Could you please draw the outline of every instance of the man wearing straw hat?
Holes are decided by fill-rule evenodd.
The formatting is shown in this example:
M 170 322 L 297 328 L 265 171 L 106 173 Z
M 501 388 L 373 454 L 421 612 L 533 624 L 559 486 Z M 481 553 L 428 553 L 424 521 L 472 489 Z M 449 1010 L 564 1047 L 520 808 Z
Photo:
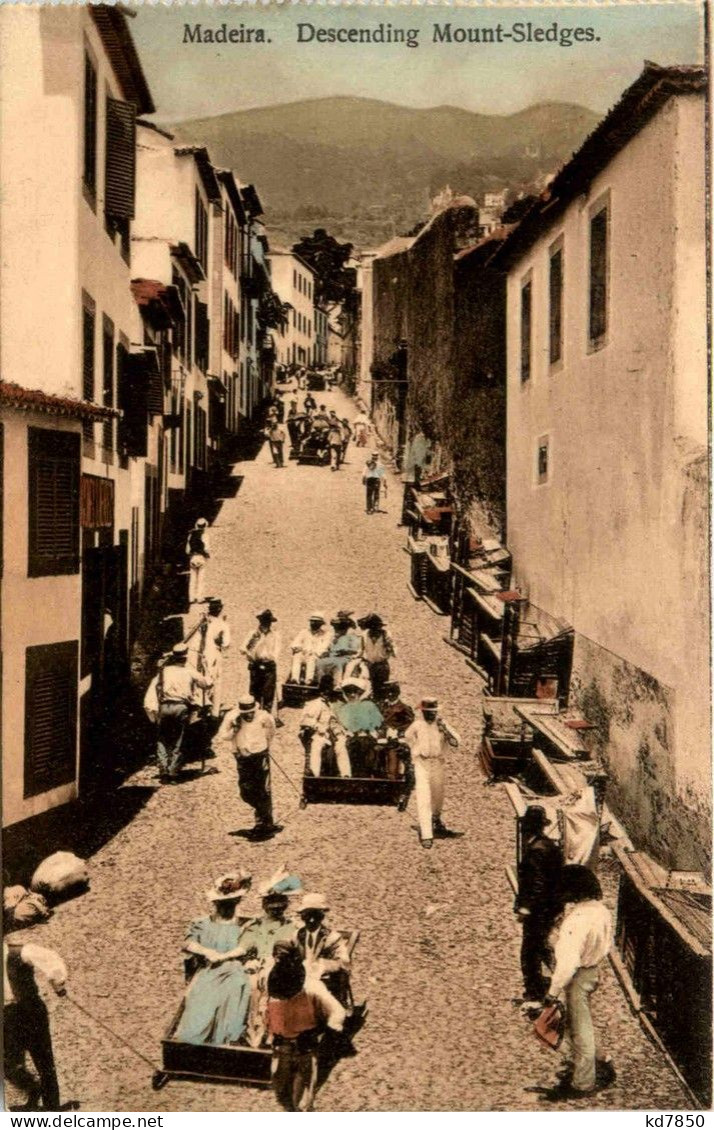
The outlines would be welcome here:
M 303 683 L 309 684 L 315 681 L 317 660 L 328 653 L 333 637 L 333 631 L 327 626 L 325 615 L 321 612 L 313 612 L 309 617 L 309 625 L 307 629 L 303 629 L 292 641 L 291 650 L 293 654 L 290 677 L 291 683 Z
M 379 461 L 379 452 L 373 452 L 365 466 L 362 479 L 366 489 L 366 514 L 372 514 L 379 511 L 380 493 L 383 489 L 386 498 L 387 490 L 386 471 Z
M 278 618 L 268 608 L 257 614 L 258 627 L 247 637 L 242 650 L 248 661 L 250 693 L 265 711 L 272 711 L 275 697 L 277 678 L 277 664 L 280 654 L 281 642 L 280 633 L 272 629 Z
M 434 837 L 445 838 L 453 834 L 447 830 L 441 819 L 444 796 L 445 760 L 448 747 L 457 748 L 460 743 L 460 736 L 438 715 L 439 704 L 436 698 L 423 698 L 421 705 L 421 716 L 406 730 L 405 739 L 411 750 L 415 777 L 416 801 L 421 843 L 424 848 L 431 849 Z
M 254 697 L 247 697 L 240 700 L 237 708 L 227 713 L 216 737 L 216 741 L 231 741 L 237 766 L 239 792 L 242 800 L 255 811 L 255 825 L 253 833 L 256 838 L 271 835 L 276 829 L 273 819 L 270 779 L 270 747 L 276 731 L 275 721 L 268 712 L 258 707 Z
M 324 920 L 330 908 L 326 896 L 322 893 L 315 892 L 304 894 L 298 913 L 303 924 L 297 931 L 297 945 L 303 959 L 307 977 L 316 980 L 322 980 L 333 995 L 344 1005 L 350 1000 L 349 984 L 350 956 L 344 934 L 325 926 Z
M 177 781 L 185 729 L 191 707 L 196 703 L 198 691 L 210 689 L 213 685 L 212 680 L 187 663 L 188 646 L 184 641 L 175 645 L 170 653 L 160 661 L 159 671 L 148 687 L 144 700 L 144 708 L 150 720 L 157 724 L 157 756 L 161 783 L 172 783 Z
M 206 562 L 210 557 L 210 545 L 207 531 L 208 523 L 205 518 L 198 518 L 194 527 L 189 533 L 186 545 L 185 552 L 189 559 L 189 604 L 202 603 L 204 598 L 205 570 Z

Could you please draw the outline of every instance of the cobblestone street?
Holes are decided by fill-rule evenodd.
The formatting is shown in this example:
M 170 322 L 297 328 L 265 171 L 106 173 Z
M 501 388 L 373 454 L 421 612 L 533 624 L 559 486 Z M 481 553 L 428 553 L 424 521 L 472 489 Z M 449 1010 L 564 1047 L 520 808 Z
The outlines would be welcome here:
M 182 943 L 187 922 L 206 911 L 205 892 L 215 877 L 238 864 L 254 872 L 254 888 L 282 863 L 301 876 L 306 889 L 329 894 L 332 924 L 361 930 L 352 972 L 355 998 L 369 1002 L 366 1023 L 354 1040 L 358 1055 L 338 1063 L 316 1099 L 318 1111 L 544 1109 L 532 1087 L 551 1084 L 560 1057 L 541 1049 L 511 1001 L 520 992 L 519 935 L 503 866 L 514 861 L 514 817 L 503 789 L 486 787 L 475 757 L 481 720 L 480 681 L 442 638 L 449 623 L 412 599 L 406 587 L 409 563 L 399 522 L 401 486 L 390 476 L 387 513 L 365 516 L 361 476 L 365 453 L 352 446 L 341 472 L 291 463 L 283 470 L 274 469 L 266 446 L 255 461 L 235 465 L 234 475 L 244 476 L 236 496 L 225 501 L 214 523 L 206 590 L 223 596 L 233 633 L 223 695 L 234 699 L 246 686 L 245 664 L 238 651 L 260 608 L 271 608 L 279 619 L 285 667 L 288 646 L 312 609 L 377 611 L 388 621 L 399 654 L 393 669 L 409 704 L 432 691 L 464 741 L 449 762 L 444 820 L 465 835 L 423 852 L 417 840 L 414 797 L 403 815 L 393 808 L 313 806 L 300 810 L 296 791 L 283 775 L 273 771 L 274 808 L 284 830 L 268 843 L 251 843 L 229 833 L 251 825 L 251 813 L 238 799 L 233 758 L 223 749 L 213 765 L 219 772 L 188 778 L 177 788 L 159 788 L 153 765 L 133 775 L 123 789 L 152 791 L 134 819 L 90 860 L 91 892 L 60 907 L 37 938 L 58 949 L 69 963 L 69 994 L 159 1067 L 160 1043 L 183 993 Z M 79 1099 L 84 1110 L 274 1110 L 273 1095 L 260 1089 L 173 1081 L 157 1094 L 150 1089 L 151 1069 L 65 1000 L 49 1001 L 63 1099 Z M 609 965 L 593 1005 L 602 1050 L 612 1054 L 619 1074 L 615 1085 L 595 1099 L 597 1109 L 680 1109 L 690 1104 L 672 1072 L 632 1015 Z M 298 710 L 283 709 L 273 753 L 298 790 L 304 756 L 297 737 Z M 317 398 L 352 416 L 355 408 L 337 391 Z

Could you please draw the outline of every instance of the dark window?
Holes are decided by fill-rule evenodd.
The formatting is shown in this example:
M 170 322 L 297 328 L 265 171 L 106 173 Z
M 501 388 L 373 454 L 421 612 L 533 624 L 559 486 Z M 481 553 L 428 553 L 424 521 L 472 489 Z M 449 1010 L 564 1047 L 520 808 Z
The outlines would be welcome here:
M 187 367 L 190 369 L 193 363 L 194 355 L 193 344 L 194 346 L 194 305 L 195 297 L 191 289 L 187 287 L 186 300 L 186 339 L 185 343 L 186 349 L 186 354 L 185 358 Z
M 115 221 L 131 219 L 134 215 L 136 156 L 136 139 L 135 108 L 133 104 L 107 97 L 106 104 L 106 149 L 105 172 L 105 214 Z
M 108 407 L 114 407 L 114 332 L 113 323 L 105 315 L 103 321 L 102 359 L 103 363 L 103 406 Z M 103 445 L 107 452 L 112 452 L 114 444 L 113 442 L 114 424 L 113 418 L 103 422 Z
M 195 188 L 195 253 L 205 273 L 207 272 L 208 253 L 208 219 L 207 212 L 200 195 L 198 188 Z
M 147 456 L 147 444 L 150 380 L 150 374 L 143 354 L 130 355 L 123 343 L 117 346 L 117 375 L 118 407 L 123 411 L 118 426 L 118 442 L 121 452 L 127 456 L 142 457 Z
M 591 346 L 597 346 L 603 342 L 607 329 L 607 284 L 608 262 L 608 210 L 605 206 L 590 220 L 590 282 L 589 305 L 589 340 Z
M 179 318 L 175 323 L 173 333 L 173 350 L 185 361 L 186 359 L 186 327 L 185 318 Z M 187 289 L 183 277 L 174 269 L 172 272 L 172 285 L 177 288 L 184 312 L 185 314 L 187 310 Z
M 94 401 L 95 393 L 95 315 L 94 310 L 83 304 L 82 311 L 82 363 L 83 397 L 86 401 Z M 92 421 L 83 421 L 83 432 L 85 439 L 92 441 L 94 434 L 94 426 Z
M 549 349 L 550 363 L 554 364 L 561 360 L 562 356 L 563 302 L 563 252 L 561 247 L 550 256 L 549 298 L 550 302 L 549 315 Z
M 72 574 L 79 572 L 79 510 L 80 436 L 74 433 L 35 428 L 28 428 L 28 505 L 29 519 L 28 558 L 28 575 L 32 577 L 49 575 Z
M 549 461 L 549 442 L 548 437 L 542 437 L 538 440 L 537 457 L 537 477 L 538 483 L 544 483 L 548 481 Z
M 196 342 L 196 363 L 198 367 L 204 374 L 208 371 L 209 355 L 209 333 L 210 327 L 208 315 L 208 305 L 197 300 L 196 307 L 196 326 L 195 330 Z
M 85 52 L 84 120 L 84 147 L 83 180 L 85 185 L 94 196 L 96 192 L 97 127 L 97 74 L 93 62 Z
M 532 285 L 530 281 L 523 284 L 521 288 L 521 361 L 520 365 L 521 381 L 525 382 L 529 380 L 531 375 L 531 344 L 532 322 Z
M 77 706 L 78 698 L 78 642 L 72 641 L 26 648 L 25 700 L 24 798 L 36 796 L 59 786 L 74 782 L 76 773 Z

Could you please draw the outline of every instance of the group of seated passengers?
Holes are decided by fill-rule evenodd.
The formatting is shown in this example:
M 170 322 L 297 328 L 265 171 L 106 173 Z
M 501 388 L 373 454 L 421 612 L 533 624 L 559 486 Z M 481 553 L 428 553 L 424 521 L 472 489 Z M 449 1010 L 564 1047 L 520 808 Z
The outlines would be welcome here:
M 263 916 L 245 918 L 239 914 L 240 904 L 251 887 L 252 875 L 243 871 L 221 876 L 207 896 L 213 907 L 210 915 L 190 923 L 183 949 L 198 967 L 186 990 L 184 1007 L 172 1038 L 192 1044 L 237 1045 L 259 1048 L 268 1045 L 268 978 L 274 963 L 274 947 L 289 943 L 296 946 L 304 963 L 306 986 L 319 985 L 319 994 L 334 997 L 335 1007 L 349 1012 L 352 1006 L 349 982 L 350 954 L 344 936 L 323 923 L 329 907 L 324 894 L 303 894 L 300 878 L 283 871 L 261 887 Z M 302 895 L 296 921 L 289 913 L 291 900 Z
M 347 417 L 340 418 L 334 410 L 328 410 L 324 404 L 317 410 L 314 399 L 309 394 L 305 401 L 305 408 L 302 413 L 298 411 L 297 401 L 293 400 L 286 418 L 286 424 L 293 453 L 326 460 L 329 454 L 331 464 L 336 470 L 345 460 L 353 430 Z
M 376 700 L 380 700 L 390 677 L 390 660 L 396 656 L 394 644 L 382 618 L 377 613 L 371 613 L 355 621 L 351 612 L 342 610 L 336 613 L 329 626 L 323 613 L 315 611 L 310 615 L 307 628 L 302 630 L 291 643 L 292 659 L 290 678 L 291 683 L 316 684 L 325 676 L 331 676 L 334 689 L 339 689 L 348 676 L 365 682 Z
M 335 691 L 331 673 L 321 677 L 318 697 L 307 702 L 302 713 L 299 732 L 307 757 L 306 773 L 313 776 L 376 777 L 397 780 L 409 769 L 408 751 L 402 739 L 405 732 L 414 720 L 414 711 L 401 701 L 399 684 L 391 681 L 384 685 L 379 703 L 374 700 L 366 682 L 353 676 L 344 676 L 339 690 Z

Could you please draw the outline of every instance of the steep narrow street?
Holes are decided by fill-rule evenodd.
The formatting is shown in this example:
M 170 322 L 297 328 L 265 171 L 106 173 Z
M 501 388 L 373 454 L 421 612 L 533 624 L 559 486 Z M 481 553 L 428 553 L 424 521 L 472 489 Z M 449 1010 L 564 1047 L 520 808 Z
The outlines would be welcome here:
M 394 668 L 408 703 L 431 691 L 464 740 L 448 765 L 446 822 L 465 835 L 423 852 L 418 843 L 413 799 L 404 815 L 391 808 L 316 806 L 300 809 L 294 787 L 278 771 L 273 774 L 275 810 L 285 830 L 268 843 L 251 843 L 230 833 L 250 825 L 250 813 L 238 799 L 233 758 L 224 751 L 213 764 L 218 773 L 189 777 L 177 788 L 159 788 L 152 765 L 132 776 L 123 790 L 153 790 L 135 818 L 90 861 L 92 885 L 90 893 L 59 908 L 42 936 L 67 958 L 71 994 L 152 1062 L 160 1063 L 160 1042 L 184 990 L 180 949 L 187 922 L 206 911 L 205 893 L 215 876 L 238 864 L 253 871 L 255 885 L 283 863 L 300 875 L 306 888 L 329 894 L 332 924 L 360 928 L 353 978 L 356 999 L 368 1001 L 368 1017 L 355 1042 L 359 1054 L 338 1064 L 317 1097 L 318 1110 L 501 1110 L 544 1109 L 529 1087 L 551 1083 L 559 1058 L 540 1048 L 512 1001 L 520 989 L 518 931 L 503 867 L 514 858 L 514 818 L 502 789 L 485 787 L 475 754 L 480 731 L 480 681 L 441 639 L 448 623 L 409 596 L 405 533 L 398 525 L 402 490 L 390 476 L 387 513 L 365 516 L 361 478 L 364 453 L 351 446 L 347 465 L 338 474 L 316 467 L 273 468 L 266 446 L 255 461 L 235 465 L 240 489 L 222 507 L 213 527 L 207 589 L 224 597 L 234 637 L 225 677 L 232 696 L 245 688 L 245 668 L 239 649 L 259 610 L 268 607 L 278 616 L 284 652 L 312 609 L 378 611 L 390 625 L 399 654 Z M 156 1094 L 150 1088 L 151 1070 L 73 1007 L 70 1000 L 50 1004 L 63 1097 L 80 1099 L 84 1110 L 273 1110 L 276 1105 L 270 1091 L 175 1081 Z M 593 1006 L 598 1035 L 618 1066 L 617 1084 L 594 1100 L 597 1108 L 679 1108 L 690 1105 L 672 1073 L 632 1016 L 609 966 Z M 299 711 L 284 709 L 273 753 L 298 790 L 304 756 L 296 735 Z M 352 416 L 355 408 L 338 392 L 324 395 L 325 402 Z

